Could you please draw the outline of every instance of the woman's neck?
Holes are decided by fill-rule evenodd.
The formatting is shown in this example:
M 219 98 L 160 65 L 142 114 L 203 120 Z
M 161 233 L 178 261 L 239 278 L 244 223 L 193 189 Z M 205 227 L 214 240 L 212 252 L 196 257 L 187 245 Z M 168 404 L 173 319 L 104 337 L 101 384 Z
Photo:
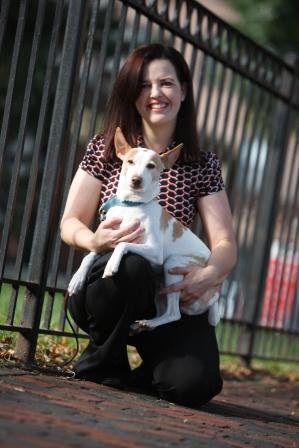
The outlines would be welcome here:
M 146 147 L 152 149 L 158 153 L 162 152 L 172 143 L 174 136 L 174 129 L 167 127 L 152 128 L 146 125 L 143 125 L 143 136 Z

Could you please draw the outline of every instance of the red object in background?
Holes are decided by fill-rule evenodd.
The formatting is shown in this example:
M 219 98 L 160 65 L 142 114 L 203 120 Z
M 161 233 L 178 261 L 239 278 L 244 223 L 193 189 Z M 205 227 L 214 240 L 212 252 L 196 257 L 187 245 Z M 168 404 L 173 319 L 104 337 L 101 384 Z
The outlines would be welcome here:
M 282 328 L 289 323 L 291 318 L 293 305 L 295 300 L 296 284 L 298 279 L 299 257 L 299 253 L 289 249 L 279 248 L 279 241 L 274 241 L 272 245 L 263 299 L 260 323 L 263 326 L 278 328 Z

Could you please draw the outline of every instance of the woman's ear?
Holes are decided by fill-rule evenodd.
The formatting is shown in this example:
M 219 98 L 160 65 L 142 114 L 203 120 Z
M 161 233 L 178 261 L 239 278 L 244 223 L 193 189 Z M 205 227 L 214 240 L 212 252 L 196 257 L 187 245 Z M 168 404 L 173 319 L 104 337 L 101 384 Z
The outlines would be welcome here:
M 120 127 L 117 127 L 115 132 L 114 141 L 115 148 L 117 157 L 118 157 L 123 160 L 123 159 L 125 155 L 131 148 L 124 136 Z

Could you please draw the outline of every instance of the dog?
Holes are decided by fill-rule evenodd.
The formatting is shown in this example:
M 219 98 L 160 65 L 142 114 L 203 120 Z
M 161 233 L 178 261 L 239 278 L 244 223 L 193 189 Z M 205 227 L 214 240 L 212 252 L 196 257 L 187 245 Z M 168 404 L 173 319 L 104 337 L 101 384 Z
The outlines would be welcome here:
M 158 202 L 156 198 L 160 190 L 160 174 L 163 169 L 169 169 L 177 160 L 183 145 L 181 144 L 161 155 L 150 149 L 138 147 L 132 149 L 127 142 L 120 128 L 116 128 L 114 140 L 117 155 L 123 161 L 116 196 L 106 202 L 101 208 L 107 211 L 106 218 L 121 217 L 122 221 L 121 225 L 126 225 L 134 220 L 138 219 L 144 228 L 143 242 L 139 243 L 122 242 L 118 243 L 107 263 L 102 278 L 113 276 L 117 273 L 122 258 L 128 251 L 144 257 L 155 267 L 163 266 L 165 286 L 182 280 L 184 276 L 170 274 L 169 270 L 176 266 L 186 266 L 195 265 L 205 267 L 210 256 L 210 250 L 191 230 L 185 227 L 167 212 Z M 218 288 L 212 288 L 196 301 L 187 306 L 180 306 L 179 291 L 168 294 L 166 298 L 157 295 L 155 301 L 157 315 L 153 319 L 136 321 L 131 326 L 131 332 L 136 333 L 145 330 L 152 330 L 158 326 L 181 319 L 181 312 L 188 314 L 201 314 L 208 310 L 208 318 L 211 325 L 216 325 L 219 320 L 218 298 L 219 298 Z M 91 252 L 83 260 L 78 270 L 69 283 L 68 292 L 70 296 L 77 293 L 84 286 L 87 274 L 97 254 Z

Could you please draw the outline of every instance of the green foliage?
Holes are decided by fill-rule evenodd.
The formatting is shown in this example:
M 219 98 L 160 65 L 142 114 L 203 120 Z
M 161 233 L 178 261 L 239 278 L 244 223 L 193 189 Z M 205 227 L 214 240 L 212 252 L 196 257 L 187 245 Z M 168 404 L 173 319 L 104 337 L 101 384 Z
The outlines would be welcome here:
M 240 15 L 239 21 L 233 24 L 250 36 L 260 44 L 269 48 L 281 56 L 285 56 L 288 52 L 298 52 L 299 48 L 299 33 L 298 29 L 299 7 L 299 0 L 227 0 L 237 11 Z

